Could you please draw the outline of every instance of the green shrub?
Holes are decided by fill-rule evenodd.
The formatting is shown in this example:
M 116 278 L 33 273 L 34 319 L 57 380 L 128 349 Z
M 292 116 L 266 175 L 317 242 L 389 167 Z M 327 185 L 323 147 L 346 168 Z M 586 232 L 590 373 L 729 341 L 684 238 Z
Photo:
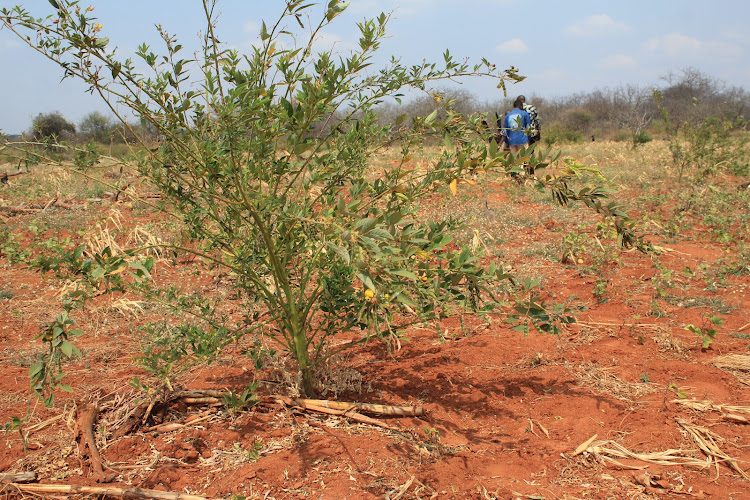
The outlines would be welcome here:
M 645 144 L 652 141 L 653 137 L 646 130 L 642 130 L 632 136 L 632 138 L 634 145 L 640 145 Z
M 207 296 L 187 295 L 176 288 L 160 289 L 149 279 L 154 260 L 140 247 L 115 255 L 109 247 L 92 258 L 72 249 L 48 266 L 69 267 L 72 274 L 95 289 L 129 290 L 171 306 L 183 322 L 178 327 L 169 322 L 152 329 L 155 341 L 141 361 L 169 384 L 170 378 L 200 362 L 211 362 L 230 342 L 263 335 L 275 341 L 295 359 L 304 394 L 316 394 L 316 370 L 342 350 L 378 338 L 393 344 L 407 327 L 467 310 L 485 314 L 498 305 L 499 289 L 510 277 L 495 266 L 482 266 L 483 250 L 451 241 L 458 222 L 420 220 L 417 200 L 443 186 L 455 193 L 461 178 L 492 167 L 512 174 L 523 171 L 522 161 L 539 171 L 554 161 L 535 151 L 529 159 L 506 156 L 482 139 L 482 115 L 459 115 L 451 100 L 427 88 L 433 82 L 480 75 L 496 79 L 499 87 L 520 79 L 513 67 L 502 72 L 486 60 L 474 66 L 456 62 L 446 50 L 442 67 L 428 62 L 408 68 L 396 60 L 377 72 L 368 66 L 386 33 L 387 15 L 359 23 L 359 48 L 346 57 L 312 50 L 317 35 L 345 9 L 349 2 L 332 0 L 321 10 L 319 23 L 306 26 L 316 6 L 303 0 L 288 0 L 278 22 L 260 27 L 261 42 L 244 56 L 217 41 L 215 2 L 204 0 L 207 27 L 197 61 L 180 53 L 182 47 L 174 36 L 162 33 L 166 54 L 157 54 L 145 43 L 136 52 L 153 74 L 140 75 L 131 61 L 119 61 L 87 9 L 82 12 L 75 1 L 57 0 L 55 17 L 35 18 L 19 7 L 2 11 L 4 24 L 38 51 L 65 67 L 65 75 L 80 78 L 106 96 L 118 96 L 147 127 L 140 129 L 124 124 L 144 145 L 149 140 L 137 134 L 153 129 L 163 138 L 156 148 L 145 149 L 137 168 L 165 197 L 164 215 L 181 220 L 189 240 L 183 244 L 162 244 L 160 249 L 193 254 L 232 275 L 237 298 L 248 306 L 242 319 L 226 317 Z M 604 191 L 586 186 L 576 193 L 568 184 L 585 166 L 567 163 L 564 174 L 537 180 L 540 188 L 548 187 L 559 204 L 580 200 L 603 216 L 617 218 L 620 244 L 644 249 L 624 211 L 614 203 L 603 204 Z M 518 328 L 557 333 L 560 323 L 574 321 L 564 305 L 547 306 L 526 285 L 516 299 Z M 378 123 L 376 106 L 388 98 L 398 99 L 409 88 L 427 92 L 436 101 L 435 110 L 425 117 L 396 119 L 396 128 Z M 421 169 L 409 165 L 413 152 L 433 137 L 440 139 L 439 154 Z M 399 152 L 396 161 L 379 166 L 374 157 L 387 145 Z M 93 161 L 91 148 L 80 157 L 81 169 Z M 348 340 L 333 344 L 343 334 Z
M 49 139 L 55 141 L 74 135 L 76 131 L 75 125 L 67 121 L 60 112 L 51 112 L 49 113 L 39 113 L 33 120 L 31 133 L 36 139 L 41 140 Z
M 562 124 L 558 123 L 553 123 L 544 129 L 542 136 L 542 139 L 545 144 L 550 145 L 561 143 L 577 143 L 583 141 L 583 133 L 566 127 Z

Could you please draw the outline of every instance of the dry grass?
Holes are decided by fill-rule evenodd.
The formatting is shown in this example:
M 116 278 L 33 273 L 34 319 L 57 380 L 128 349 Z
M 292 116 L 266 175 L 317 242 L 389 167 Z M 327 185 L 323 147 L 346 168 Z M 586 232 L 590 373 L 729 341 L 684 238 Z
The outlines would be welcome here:
M 750 355 L 730 354 L 715 358 L 712 362 L 717 367 L 730 372 L 741 382 L 746 385 L 750 385 Z
M 579 384 L 589 387 L 602 394 L 608 395 L 625 402 L 634 403 L 647 394 L 653 393 L 656 389 L 651 385 L 644 383 L 635 384 L 624 381 L 604 368 L 595 363 L 585 363 L 572 368 L 573 371 Z M 570 364 L 567 368 L 571 369 Z
M 678 418 L 677 422 L 687 433 L 700 449 L 707 457 L 710 465 L 712 462 L 716 469 L 716 480 L 719 476 L 719 464 L 723 463 L 739 474 L 744 479 L 750 479 L 750 477 L 739 465 L 737 459 L 733 458 L 723 451 L 719 445 L 726 442 L 722 437 L 705 427 L 699 426 Z
M 711 459 L 702 460 L 694 457 L 696 450 L 685 450 L 669 449 L 664 451 L 640 453 L 631 451 L 624 446 L 612 440 L 600 440 L 587 443 L 575 453 L 582 453 L 586 456 L 590 456 L 603 463 L 608 463 L 624 469 L 638 470 L 646 468 L 650 465 L 637 466 L 625 464 L 620 460 L 634 460 L 652 465 L 669 466 L 688 466 L 704 469 L 710 467 L 712 463 Z

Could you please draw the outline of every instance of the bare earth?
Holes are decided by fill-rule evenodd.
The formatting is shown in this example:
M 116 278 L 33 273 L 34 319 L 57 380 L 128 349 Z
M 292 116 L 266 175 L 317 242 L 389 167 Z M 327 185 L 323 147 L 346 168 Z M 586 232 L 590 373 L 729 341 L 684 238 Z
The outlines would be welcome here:
M 660 219 L 643 225 L 647 238 L 664 251 L 658 257 L 616 250 L 606 234 L 594 240 L 597 218 L 584 209 L 559 209 L 542 200 L 531 187 L 488 175 L 475 186 L 462 185 L 456 198 L 443 191 L 425 204 L 426 216 L 449 210 L 468 218 L 494 259 L 512 267 L 517 276 L 539 277 L 544 298 L 586 307 L 560 336 L 513 331 L 500 315 L 488 323 L 471 316 L 432 325 L 409 331 L 400 346 L 373 342 L 346 353 L 330 370 L 323 397 L 332 400 L 424 407 L 424 417 L 374 417 L 397 430 L 391 430 L 341 417 L 289 408 L 270 395 L 293 395 L 280 377 L 281 358 L 257 374 L 242 352 L 250 342 L 236 344 L 219 362 L 179 378 L 179 389 L 242 390 L 252 378 L 273 382 L 260 385 L 261 403 L 246 411 L 227 410 L 222 404 L 187 404 L 181 400 L 153 407 L 146 420 L 123 432 L 128 415 L 147 398 L 127 384 L 135 377 L 149 378 L 133 361 L 144 339 L 138 325 L 159 317 L 163 311 L 147 304 L 143 309 L 110 296 L 99 297 L 76 319 L 87 334 L 78 340 L 83 356 L 64 366 L 73 393 L 58 393 L 55 408 L 45 408 L 29 394 L 28 365 L 43 346 L 32 338 L 60 311 L 59 296 L 64 283 L 0 259 L 0 424 L 25 415 L 26 451 L 16 429 L 0 435 L 0 472 L 36 471 L 41 483 L 98 486 L 89 453 L 80 445 L 79 418 L 84 404 L 97 404 L 100 412 L 94 428 L 106 471 L 115 477 L 110 486 L 137 487 L 214 497 L 341 499 L 679 498 L 750 499 L 750 434 L 750 378 L 747 371 L 723 369 L 714 364 L 724 355 L 750 355 L 750 278 L 749 271 L 717 274 L 748 243 L 747 206 L 737 206 L 746 221 L 732 228 L 730 241 L 718 237 L 698 214 L 688 215 L 678 236 L 666 234 L 665 223 L 677 216 L 671 203 L 637 201 L 643 192 L 633 186 L 612 196 Z M 160 218 L 125 199 L 66 209 L 52 205 L 45 211 L 2 216 L 23 240 L 76 234 L 81 224 L 91 229 L 118 211 L 124 229 L 158 223 Z M 227 297 L 231 290 L 227 280 L 197 261 L 160 264 L 154 275 L 161 285 L 172 282 L 206 294 Z M 725 319 L 708 350 L 686 325 L 707 327 L 710 314 Z M 583 233 L 586 244 L 571 258 L 564 259 L 563 235 Z M 185 422 L 195 415 L 205 418 L 174 431 L 148 430 L 165 422 Z M 712 182 L 731 192 L 738 179 L 723 177 Z M 23 228 L 41 219 L 46 227 L 37 236 Z M 723 460 L 700 449 L 707 441 L 724 454 Z M 670 183 L 648 185 L 654 193 L 670 194 Z M 4 497 L 24 496 L 1 484 Z M 0 187 L 0 199 L 20 183 Z

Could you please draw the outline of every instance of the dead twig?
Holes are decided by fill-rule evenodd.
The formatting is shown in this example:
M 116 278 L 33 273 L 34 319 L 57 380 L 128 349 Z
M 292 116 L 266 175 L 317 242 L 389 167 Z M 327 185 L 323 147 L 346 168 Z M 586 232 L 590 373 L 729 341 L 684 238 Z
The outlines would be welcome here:
M 34 472 L 22 472 L 18 473 L 0 473 L 0 482 L 23 483 L 33 482 L 37 480 L 37 474 Z
M 169 492 L 138 488 L 99 487 L 72 485 L 45 484 L 43 485 L 27 485 L 12 483 L 8 486 L 22 493 L 36 494 L 41 496 L 50 494 L 87 495 L 91 495 L 110 496 L 122 498 L 131 498 L 165 500 L 210 500 L 206 497 L 175 492 Z
M 378 420 L 360 414 L 351 410 L 346 411 L 322 407 L 307 403 L 303 400 L 296 400 L 283 396 L 274 396 L 275 399 L 283 403 L 287 406 L 327 414 L 345 417 L 358 422 L 373 425 L 387 429 L 397 431 L 399 429 Z
M 421 416 L 425 413 L 423 407 L 412 407 L 385 405 L 362 403 L 344 402 L 325 400 L 303 399 L 296 399 L 295 401 L 301 404 L 311 405 L 319 407 L 348 411 L 351 410 L 356 410 L 369 413 L 392 416 Z
M 386 500 L 399 500 L 409 489 L 415 480 L 415 476 L 411 476 L 409 480 L 403 485 L 398 488 L 398 491 L 394 490 L 389 492 L 385 495 Z M 395 496 L 390 496 L 390 495 L 395 493 Z
M 213 412 L 205 415 L 194 418 L 189 418 L 183 423 L 171 422 L 173 423 L 165 423 L 151 427 L 152 428 L 146 429 L 149 431 L 155 431 L 159 433 L 164 433 L 169 432 L 180 429 L 197 424 L 208 419 L 213 416 Z

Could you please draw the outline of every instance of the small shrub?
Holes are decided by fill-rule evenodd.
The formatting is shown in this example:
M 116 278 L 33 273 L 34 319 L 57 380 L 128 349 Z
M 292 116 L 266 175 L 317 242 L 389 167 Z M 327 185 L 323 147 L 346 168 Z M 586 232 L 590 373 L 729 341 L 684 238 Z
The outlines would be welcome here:
M 636 145 L 642 145 L 652 141 L 653 137 L 645 130 L 642 130 L 632 136 L 633 143 Z
M 570 129 L 559 123 L 554 123 L 545 129 L 542 139 L 545 144 L 550 145 L 561 143 L 577 143 L 583 141 L 583 134 L 582 132 Z

